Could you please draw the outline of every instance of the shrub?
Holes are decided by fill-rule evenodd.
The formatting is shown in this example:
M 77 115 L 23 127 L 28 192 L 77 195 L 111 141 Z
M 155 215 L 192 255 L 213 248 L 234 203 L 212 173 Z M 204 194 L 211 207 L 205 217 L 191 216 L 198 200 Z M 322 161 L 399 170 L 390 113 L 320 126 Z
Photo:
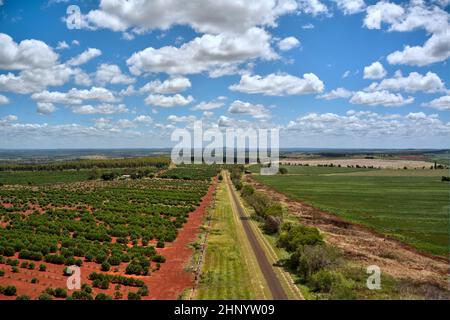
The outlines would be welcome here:
M 87 284 L 83 284 L 81 287 L 82 291 L 83 291 L 90 294 L 91 292 L 92 294 L 92 287 Z
M 5 273 L 3 270 L 0 270 L 0 277 L 3 277 Z
M 133 292 L 129 292 L 128 295 L 128 300 L 141 300 L 141 296 L 137 293 Z
M 31 298 L 29 296 L 25 295 L 20 295 L 16 297 L 16 300 L 31 300 Z
M 47 267 L 46 265 L 42 264 L 39 266 L 39 271 L 43 272 L 46 271 Z
M 17 290 L 15 286 L 8 286 L 4 288 L 3 287 L 2 293 L 7 296 L 15 296 L 17 292 Z
M 103 293 L 100 293 L 96 295 L 95 300 L 112 300 L 112 297 Z
M 15 252 L 14 248 L 10 247 L 5 247 L 4 250 L 3 255 L 7 257 L 10 257 L 14 255 L 15 253 Z
M 42 253 L 38 252 L 35 252 L 28 250 L 25 249 L 20 251 L 19 256 L 20 259 L 24 259 L 38 261 L 42 260 Z
M 318 229 L 301 225 L 297 225 L 293 226 L 289 226 L 287 230 L 284 230 L 287 228 L 283 228 L 284 231 L 280 234 L 277 245 L 284 248 L 289 252 L 293 252 L 302 246 L 307 245 L 317 245 L 323 243 L 323 238 Z
M 47 254 L 45 257 L 45 262 L 51 263 L 54 264 L 60 265 L 64 264 L 66 259 L 65 258 L 63 255 L 55 254 Z
M 140 275 L 143 271 L 143 267 L 142 269 L 141 265 L 133 261 L 127 265 L 125 273 L 128 274 L 133 274 Z
M 280 228 L 282 221 L 280 217 L 270 215 L 266 217 L 264 227 L 265 232 L 269 234 L 273 234 L 278 232 Z
M 53 300 L 53 296 L 47 293 L 42 293 L 38 298 L 38 300 Z
M 139 294 L 141 296 L 148 296 L 149 292 L 149 290 L 147 286 L 148 285 L 143 285 L 145 286 L 140 287 L 137 292 L 137 294 Z
M 252 186 L 248 185 L 244 185 L 241 191 L 242 198 L 243 197 L 248 197 L 254 194 L 255 190 Z
M 279 174 L 287 174 L 288 172 L 287 168 L 283 167 L 280 167 L 278 171 Z
M 343 276 L 340 273 L 333 271 L 322 269 L 316 273 L 311 276 L 310 281 L 310 287 L 312 291 L 317 292 L 329 293 L 331 290 L 334 284 L 338 282 L 343 280 Z
M 32 278 L 31 281 L 32 284 L 34 284 L 38 283 L 38 279 L 36 278 Z
M 28 262 L 22 262 L 20 266 L 22 268 L 28 268 L 28 264 L 29 266 Z
M 61 288 L 56 288 L 54 291 L 54 296 L 58 298 L 66 298 L 67 296 L 67 291 L 65 289 Z
M 19 269 L 16 267 L 12 267 L 11 271 L 14 273 L 19 273 Z
M 110 270 L 111 266 L 108 262 L 104 261 L 101 265 L 101 271 L 102 271 L 106 272 Z
M 108 263 L 113 266 L 116 266 L 120 265 L 121 261 L 121 257 L 113 255 L 112 256 L 108 258 Z
M 275 203 L 271 205 L 266 209 L 265 214 L 267 216 L 272 215 L 270 216 L 282 217 L 283 215 L 283 209 L 281 204 L 279 203 Z
M 156 245 L 157 248 L 164 248 L 165 246 L 165 242 L 162 240 L 158 240 L 157 244 Z
M 101 279 L 95 279 L 93 282 L 93 286 L 102 289 L 108 289 L 109 287 L 109 280 L 107 279 L 99 280 Z
M 72 294 L 71 299 L 74 300 L 93 300 L 93 298 L 91 294 L 83 290 L 81 291 L 76 291 Z
M 325 268 L 335 267 L 335 266 L 339 265 L 340 261 L 339 253 L 332 247 L 324 245 L 318 246 L 314 246 L 306 245 L 298 248 L 296 252 L 292 254 L 289 260 L 291 269 L 296 270 L 297 274 L 305 281 L 309 280 L 310 277 L 315 273 Z
M 152 257 L 152 261 L 158 263 L 164 263 L 166 260 L 167 259 L 163 256 L 159 254 L 157 254 Z
M 19 265 L 19 260 L 15 259 L 7 259 L 6 262 L 6 264 L 14 267 Z
M 123 298 L 123 294 L 119 291 L 115 291 L 114 294 L 114 299 L 121 299 Z
M 266 210 L 271 206 L 271 202 L 269 198 L 264 194 L 259 192 L 256 192 L 250 196 L 244 197 L 244 198 L 249 205 L 253 208 L 255 212 L 258 216 L 265 217 L 266 215 Z

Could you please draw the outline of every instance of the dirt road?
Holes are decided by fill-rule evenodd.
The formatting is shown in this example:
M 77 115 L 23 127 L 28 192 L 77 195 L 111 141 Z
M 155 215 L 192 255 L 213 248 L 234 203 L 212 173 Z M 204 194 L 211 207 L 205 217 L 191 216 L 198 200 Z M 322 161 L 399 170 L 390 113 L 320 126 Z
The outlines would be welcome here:
M 260 268 L 267 283 L 274 300 L 287 300 L 288 297 L 275 273 L 271 264 L 267 258 L 264 251 L 259 242 L 250 225 L 249 216 L 245 212 L 232 185 L 228 175 L 224 175 L 224 176 L 233 210 L 236 210 L 237 213 L 243 226 L 247 237 L 258 262 Z

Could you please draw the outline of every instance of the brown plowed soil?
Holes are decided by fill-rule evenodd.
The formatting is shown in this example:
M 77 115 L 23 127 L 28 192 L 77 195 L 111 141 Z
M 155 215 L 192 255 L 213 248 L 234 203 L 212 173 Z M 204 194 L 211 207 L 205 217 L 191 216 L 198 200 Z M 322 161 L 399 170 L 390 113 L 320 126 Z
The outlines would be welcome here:
M 189 248 L 189 244 L 197 240 L 207 206 L 212 202 L 217 181 L 213 182 L 198 208 L 189 214 L 188 220 L 180 230 L 176 239 L 173 243 L 165 244 L 168 246 L 157 251 L 166 257 L 166 262 L 161 264 L 160 269 L 152 272 L 150 276 L 132 276 L 143 280 L 149 288 L 149 296 L 142 299 L 177 299 L 184 290 L 192 287 L 194 283 L 194 274 L 185 270 L 193 253 L 193 249 Z M 35 262 L 36 268 L 32 270 L 20 268 L 20 263 L 34 261 L 19 259 L 19 269 L 20 273 L 13 273 L 10 266 L 0 263 L 0 270 L 5 270 L 5 275 L 0 278 L 0 286 L 14 285 L 17 289 L 17 295 L 27 295 L 34 299 L 38 297 L 46 288 L 66 288 L 67 277 L 63 275 L 65 266 L 52 264 L 41 261 Z M 91 284 L 87 277 L 93 272 L 101 273 L 99 264 L 84 261 L 81 270 L 81 283 Z M 111 270 L 118 269 L 107 273 L 117 275 L 130 276 L 125 274 L 126 263 L 122 263 L 117 267 L 112 267 Z M 93 287 L 93 296 L 101 292 L 113 296 L 115 284 L 110 284 L 109 289 L 103 290 Z M 123 299 L 127 299 L 128 291 L 136 292 L 137 288 L 121 286 L 120 291 L 123 295 Z M 45 264 L 48 269 L 44 272 L 38 271 L 39 264 Z M 0 300 L 14 300 L 16 296 L 10 297 L 0 295 Z M 30 283 L 32 278 L 38 279 L 38 283 L 34 284 Z M 18 259 L 18 253 L 16 255 L 10 259 Z M 157 267 L 153 262 L 151 268 Z
M 370 265 L 379 265 L 381 271 L 398 279 L 408 279 L 416 282 L 436 285 L 444 289 L 449 289 L 449 261 L 443 257 L 434 256 L 419 252 L 412 247 L 394 239 L 388 238 L 374 231 L 362 226 L 348 222 L 332 214 L 313 207 L 299 201 L 293 200 L 269 187 L 258 182 L 248 175 L 244 178 L 248 183 L 252 184 L 255 189 L 263 192 L 271 198 L 287 205 L 291 213 L 298 216 L 303 224 L 316 227 L 325 234 L 326 242 L 341 249 L 349 260 L 358 264 L 365 268 Z

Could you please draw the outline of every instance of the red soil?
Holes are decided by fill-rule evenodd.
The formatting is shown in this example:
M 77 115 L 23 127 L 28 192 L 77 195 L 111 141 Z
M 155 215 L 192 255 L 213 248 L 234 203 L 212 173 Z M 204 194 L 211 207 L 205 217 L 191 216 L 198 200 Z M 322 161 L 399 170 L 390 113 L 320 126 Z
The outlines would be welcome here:
M 132 276 L 144 281 L 149 288 L 149 296 L 141 298 L 146 299 L 164 300 L 177 299 L 184 290 L 192 287 L 194 283 L 194 274 L 185 270 L 193 253 L 193 249 L 189 248 L 189 244 L 197 240 L 206 210 L 207 206 L 211 203 L 216 185 L 216 180 L 210 187 L 198 208 L 189 214 L 188 220 L 179 232 L 175 241 L 164 248 L 156 250 L 166 257 L 166 262 L 161 264 L 160 270 L 156 270 L 149 276 Z M 17 295 L 27 295 L 36 299 L 46 288 L 66 288 L 67 277 L 63 275 L 65 266 L 52 264 L 41 261 L 34 262 L 36 266 L 34 270 L 20 268 L 20 263 L 33 261 L 20 259 L 19 268 L 20 273 L 13 273 L 10 265 L 0 264 L 0 270 L 5 271 L 5 275 L 0 278 L 0 286 L 14 285 L 17 289 Z M 81 283 L 91 284 L 87 277 L 93 272 L 101 272 L 99 264 L 84 261 L 81 270 Z M 112 266 L 109 274 L 130 276 L 125 274 L 126 263 L 122 263 L 116 267 Z M 115 284 L 110 284 L 109 289 L 105 290 L 93 288 L 93 296 L 99 293 L 105 293 L 113 297 Z M 128 291 L 136 292 L 138 288 L 121 286 L 120 291 L 123 295 L 123 299 L 127 299 Z M 39 264 L 45 264 L 47 268 L 46 272 L 39 272 Z M 0 300 L 14 300 L 16 296 L 10 297 L 0 295 Z M 37 278 L 39 282 L 35 284 L 30 283 L 32 278 Z M 18 253 L 16 255 L 10 259 L 18 259 Z M 157 266 L 152 263 L 153 270 Z M 69 296 L 72 293 L 67 289 Z

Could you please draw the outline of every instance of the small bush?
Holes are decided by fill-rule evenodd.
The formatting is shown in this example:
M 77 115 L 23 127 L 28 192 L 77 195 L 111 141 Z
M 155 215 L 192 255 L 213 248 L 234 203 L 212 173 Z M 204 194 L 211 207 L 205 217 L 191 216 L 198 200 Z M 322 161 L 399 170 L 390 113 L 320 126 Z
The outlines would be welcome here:
M 100 293 L 96 295 L 95 300 L 112 300 L 112 297 L 103 293 Z
M 4 288 L 3 287 L 2 293 L 7 296 L 15 296 L 17 292 L 17 290 L 15 286 L 8 286 Z
M 42 293 L 38 298 L 38 300 L 53 300 L 53 296 L 47 293 Z
M 137 292 L 137 294 L 139 294 L 141 296 L 148 296 L 149 294 L 149 290 L 147 286 L 145 285 L 141 287 L 140 287 Z
M 327 270 L 322 269 L 316 273 L 311 276 L 310 283 L 310 287 L 312 291 L 317 292 L 327 293 L 331 292 L 333 285 L 344 281 L 342 274 L 333 271 Z
M 329 268 L 334 267 L 339 265 L 341 261 L 338 253 L 335 248 L 324 245 L 316 246 L 305 245 L 298 248 L 296 252 L 292 254 L 289 260 L 291 269 L 296 270 L 297 274 L 305 281 L 308 281 L 311 276 L 315 273 L 325 268 Z
M 101 271 L 102 271 L 106 272 L 110 270 L 111 266 L 108 262 L 107 263 L 106 261 L 102 263 L 101 266 Z
M 141 296 L 137 293 L 133 292 L 129 292 L 128 295 L 128 300 L 141 300 Z
M 264 227 L 264 231 L 269 234 L 273 234 L 278 232 L 282 223 L 282 221 L 280 217 L 270 215 L 266 217 Z
M 323 238 L 318 229 L 301 225 L 297 225 L 293 226 L 289 225 L 287 228 L 283 228 L 284 231 L 280 234 L 277 245 L 284 248 L 289 252 L 293 252 L 302 246 L 309 245 L 309 246 L 314 245 L 323 244 Z
M 114 299 L 121 299 L 123 298 L 123 294 L 119 291 L 115 291 L 114 294 Z
M 288 173 L 288 169 L 284 167 L 280 167 L 278 171 L 279 174 L 286 174 Z
M 67 296 L 67 291 L 65 289 L 61 288 L 56 288 L 54 291 L 54 296 L 58 298 L 66 298 Z

